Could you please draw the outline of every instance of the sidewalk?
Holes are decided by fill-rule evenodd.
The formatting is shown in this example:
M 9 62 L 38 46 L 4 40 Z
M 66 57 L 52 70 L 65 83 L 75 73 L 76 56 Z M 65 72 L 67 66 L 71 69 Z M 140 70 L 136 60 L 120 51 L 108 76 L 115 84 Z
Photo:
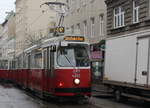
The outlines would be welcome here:
M 108 87 L 106 87 L 102 84 L 92 84 L 92 96 L 97 97 L 101 96 L 99 97 L 103 96 L 104 97 L 107 96 L 105 97 L 109 96 L 112 96 L 112 94 L 110 94 L 110 93 L 107 88 Z
M 97 84 L 92 84 L 92 90 L 95 91 L 106 92 L 107 91 L 107 87 L 106 87 L 101 83 Z
M 140 106 L 142 106 L 142 104 L 136 105 L 136 101 L 134 104 L 132 101 L 122 102 L 124 103 L 119 103 L 115 101 L 111 92 L 109 91 L 108 91 L 107 87 L 106 87 L 102 84 L 93 84 L 92 87 L 92 96 L 90 100 L 90 102 L 91 104 L 96 106 L 100 108 L 144 108 Z M 150 108 L 149 106 L 148 108 Z

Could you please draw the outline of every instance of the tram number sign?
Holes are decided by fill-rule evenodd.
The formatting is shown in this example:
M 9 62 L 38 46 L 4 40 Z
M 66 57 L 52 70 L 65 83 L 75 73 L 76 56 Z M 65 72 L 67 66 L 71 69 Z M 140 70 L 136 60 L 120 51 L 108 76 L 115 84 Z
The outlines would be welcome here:
M 50 29 L 50 33 L 54 33 L 55 32 L 60 33 L 64 33 L 65 32 L 65 28 L 63 27 L 55 27 L 57 28 L 52 28 Z
M 55 30 L 55 32 L 62 33 L 66 32 L 65 31 L 65 28 L 63 27 L 56 27 Z

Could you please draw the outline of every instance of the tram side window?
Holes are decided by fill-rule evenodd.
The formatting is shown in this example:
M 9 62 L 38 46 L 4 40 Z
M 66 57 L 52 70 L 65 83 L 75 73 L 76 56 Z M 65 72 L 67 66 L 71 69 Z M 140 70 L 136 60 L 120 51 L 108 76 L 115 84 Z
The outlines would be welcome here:
M 34 66 L 34 68 L 41 69 L 42 67 L 42 53 L 36 53 L 34 56 L 33 62 Z
M 17 57 L 17 67 L 18 69 L 22 69 L 23 67 L 23 55 L 21 55 Z
M 47 50 L 48 49 L 44 50 L 44 55 L 43 53 L 44 57 L 44 61 L 43 59 L 44 64 L 42 65 L 44 65 L 44 69 L 47 69 L 48 68 L 47 63 L 48 65 L 47 61 L 48 63 L 47 56 Z
M 12 69 L 15 69 L 16 67 L 16 61 L 14 59 L 12 62 Z
M 53 50 L 49 50 L 49 62 L 50 60 L 49 64 L 50 72 L 50 76 L 53 77 L 54 75 L 54 62 L 55 58 L 54 60 L 55 55 L 54 57 L 55 52 Z
M 18 70 L 20 66 L 20 62 L 18 58 L 17 59 L 17 68 Z
M 8 69 L 8 60 L 0 60 L 0 69 Z
M 19 67 L 19 61 L 17 57 L 17 61 L 16 64 L 18 70 Z
M 31 65 L 31 57 L 30 53 L 27 57 L 27 68 L 30 69 Z
M 23 57 L 23 68 L 25 69 L 27 66 L 27 60 L 26 62 L 27 56 L 25 54 Z
M 11 62 L 10 60 L 9 69 L 15 69 L 15 61 L 13 59 Z
M 9 69 L 12 69 L 12 61 L 9 61 Z

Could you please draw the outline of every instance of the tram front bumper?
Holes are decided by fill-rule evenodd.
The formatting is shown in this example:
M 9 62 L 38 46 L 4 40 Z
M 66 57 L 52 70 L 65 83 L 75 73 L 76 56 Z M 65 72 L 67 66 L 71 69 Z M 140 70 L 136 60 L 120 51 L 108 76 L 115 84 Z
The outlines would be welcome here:
M 90 87 L 88 88 L 56 88 L 55 91 L 55 95 L 58 96 L 91 96 L 91 88 Z

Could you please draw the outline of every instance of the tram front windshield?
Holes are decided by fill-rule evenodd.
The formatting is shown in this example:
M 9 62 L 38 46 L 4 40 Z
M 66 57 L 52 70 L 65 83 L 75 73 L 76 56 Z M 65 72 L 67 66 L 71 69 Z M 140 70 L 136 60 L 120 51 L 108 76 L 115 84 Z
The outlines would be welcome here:
M 88 45 L 70 45 L 66 47 L 62 47 L 58 48 L 57 58 L 57 62 L 59 66 L 66 67 L 88 67 L 90 65 L 88 53 Z

